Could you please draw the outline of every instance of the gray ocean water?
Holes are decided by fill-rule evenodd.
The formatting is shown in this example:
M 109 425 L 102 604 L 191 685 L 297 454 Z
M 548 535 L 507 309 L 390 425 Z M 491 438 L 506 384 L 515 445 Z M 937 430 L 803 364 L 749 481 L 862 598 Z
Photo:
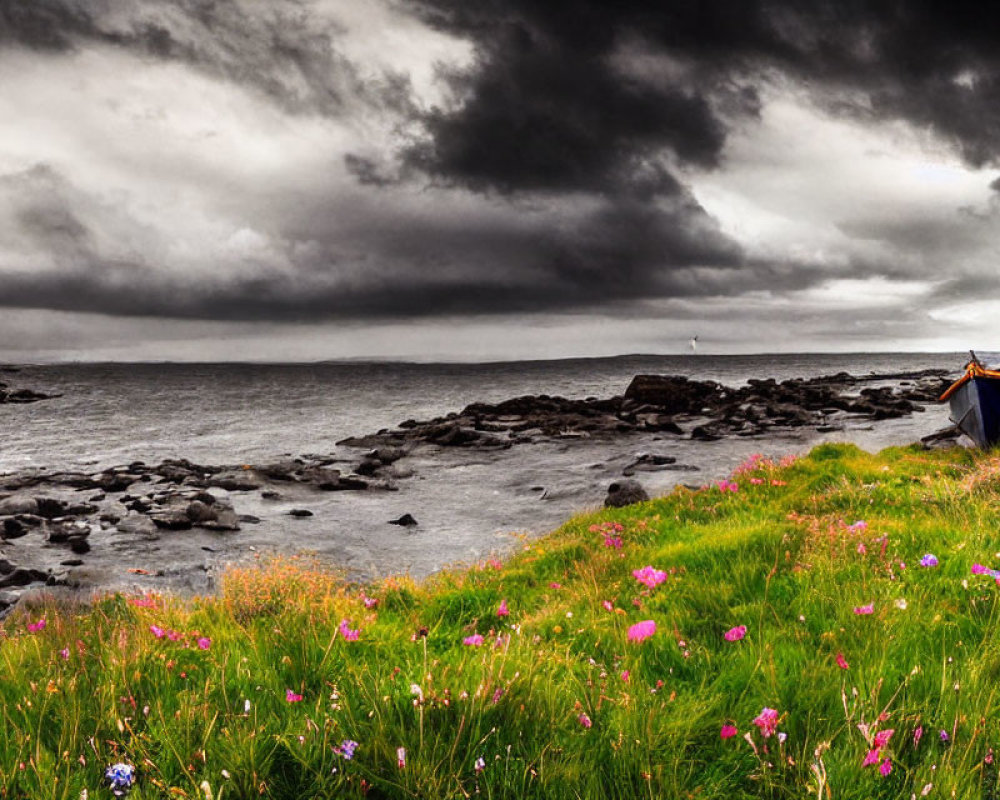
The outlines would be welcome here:
M 83 364 L 28 366 L 0 378 L 14 386 L 62 394 L 60 398 L 33 404 L 0 406 L 0 473 L 29 468 L 98 468 L 140 460 L 150 463 L 181 457 L 202 463 L 233 464 L 271 461 L 285 454 L 330 453 L 356 463 L 361 453 L 336 447 L 337 440 L 394 426 L 407 418 L 424 419 L 460 409 L 473 401 L 496 401 L 530 393 L 580 398 L 621 395 L 634 375 L 641 373 L 680 374 L 736 386 L 751 378 L 808 377 L 846 371 L 857 375 L 938 368 L 960 371 L 962 354 L 811 354 L 765 356 L 627 356 L 615 358 L 481 364 L 336 363 L 300 365 Z M 823 435 L 810 431 L 764 438 L 695 442 L 650 434 L 623 437 L 612 442 L 572 441 L 526 445 L 491 453 L 448 452 L 409 461 L 417 473 L 395 492 L 290 495 L 287 504 L 264 503 L 256 493 L 233 496 L 238 511 L 261 516 L 262 523 L 231 535 L 217 547 L 219 560 L 235 559 L 252 550 L 310 550 L 360 576 L 406 571 L 421 576 L 452 562 L 465 562 L 510 551 L 520 533 L 543 534 L 574 513 L 601 505 L 607 486 L 638 452 L 662 452 L 699 468 L 698 472 L 667 472 L 640 476 L 651 494 L 665 492 L 678 481 L 704 483 L 725 475 L 755 451 L 774 456 L 804 452 L 821 440 L 853 441 L 870 450 L 913 441 L 946 425 L 947 409 L 935 406 L 920 414 Z M 150 560 L 177 564 L 181 572 L 191 557 L 179 541 L 148 555 Z M 417 518 L 420 526 L 407 532 L 385 523 L 407 511 Z M 288 507 L 305 504 L 316 515 L 304 521 L 287 517 Z

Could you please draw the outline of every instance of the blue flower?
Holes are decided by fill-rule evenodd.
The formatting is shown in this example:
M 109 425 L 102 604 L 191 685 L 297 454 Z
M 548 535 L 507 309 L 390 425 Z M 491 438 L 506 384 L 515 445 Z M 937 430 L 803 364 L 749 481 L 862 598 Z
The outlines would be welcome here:
M 926 567 L 935 567 L 939 564 L 938 559 L 934 554 L 927 553 L 921 558 L 920 562 L 921 566 Z
M 342 756 L 346 760 L 352 760 L 355 750 L 358 746 L 358 742 L 351 740 L 344 740 L 335 750 L 335 752 Z
M 135 779 L 135 768 L 129 764 L 121 763 L 117 763 L 107 768 L 105 772 L 105 779 L 108 783 L 113 793 L 116 797 L 124 797 L 131 789 Z

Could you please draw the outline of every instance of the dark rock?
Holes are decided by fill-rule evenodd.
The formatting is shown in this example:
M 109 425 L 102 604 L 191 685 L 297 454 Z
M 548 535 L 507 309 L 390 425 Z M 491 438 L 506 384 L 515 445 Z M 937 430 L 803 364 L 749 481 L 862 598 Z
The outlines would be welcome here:
M 313 516 L 313 512 L 307 509 L 301 509 L 297 508 L 289 511 L 288 514 L 294 517 L 309 517 Z
M 63 501 L 55 498 L 43 497 L 37 497 L 36 500 L 38 508 L 37 513 L 39 516 L 50 519 L 65 515 L 67 504 Z
M 223 472 L 212 476 L 205 481 L 205 485 L 224 489 L 228 491 L 252 491 L 261 488 L 261 481 L 252 470 Z
M 237 516 L 240 523 L 251 524 L 260 524 L 262 520 L 258 517 L 253 515 L 247 514 L 241 514 Z
M 201 500 L 194 500 L 187 505 L 185 512 L 187 518 L 196 524 L 216 520 L 218 517 L 218 511 L 211 505 Z
M 691 430 L 690 436 L 692 440 L 703 441 L 715 441 L 722 438 L 719 434 L 715 433 L 705 426 L 697 426 Z
M 409 513 L 405 513 L 395 520 L 391 520 L 388 524 L 392 524 L 407 527 L 419 525 L 416 519 Z
M 70 542 L 70 548 L 73 553 L 80 554 L 85 554 L 90 551 L 91 547 L 89 543 L 86 539 L 75 539 Z
M 280 500 L 284 497 L 278 492 L 270 490 L 266 490 L 261 493 L 261 498 L 268 500 Z
M 608 493 L 604 503 L 605 507 L 621 507 L 649 500 L 649 496 L 641 485 L 636 480 L 627 479 L 612 483 L 608 488 Z
M 34 515 L 38 514 L 38 503 L 34 498 L 24 497 L 9 497 L 0 501 L 0 516 L 20 514 L 29 514 Z
M 236 531 L 240 530 L 238 515 L 231 508 L 224 508 L 219 510 L 215 519 L 201 522 L 199 526 L 208 530 L 227 531 Z
M 3 530 L 0 534 L 3 539 L 15 539 L 28 534 L 28 529 L 24 524 L 15 518 L 8 518 L 3 521 Z
M 81 566 L 85 563 L 82 559 L 74 558 L 70 558 L 72 559 L 67 559 L 60 562 L 60 566 L 74 567 Z
M 103 502 L 106 498 L 106 494 L 102 493 L 94 495 L 89 498 L 89 502 L 94 503 Z
M 169 530 L 184 530 L 192 528 L 193 524 L 191 520 L 183 510 L 177 509 L 172 509 L 158 512 L 150 515 L 150 518 L 157 528 Z
M 16 567 L 14 570 L 0 579 L 0 588 L 4 588 L 14 586 L 25 586 L 32 583 L 39 582 L 44 582 L 48 580 L 49 574 L 40 570 L 31 568 Z

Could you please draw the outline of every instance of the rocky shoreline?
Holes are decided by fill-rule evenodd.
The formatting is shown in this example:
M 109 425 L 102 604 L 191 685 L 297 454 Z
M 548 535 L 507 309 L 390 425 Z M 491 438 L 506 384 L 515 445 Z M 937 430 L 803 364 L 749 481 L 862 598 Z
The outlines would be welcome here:
M 261 522 L 258 517 L 240 511 L 241 502 L 278 504 L 331 492 L 394 493 L 416 476 L 412 465 L 445 448 L 486 451 L 557 442 L 570 447 L 574 440 L 611 439 L 637 433 L 654 433 L 666 443 L 673 437 L 705 442 L 731 437 L 765 437 L 773 433 L 811 427 L 820 432 L 836 429 L 847 421 L 892 419 L 922 411 L 925 404 L 934 402 L 949 383 L 945 369 L 918 372 L 854 376 L 844 373 L 811 379 L 753 380 L 738 388 L 676 376 L 637 375 L 622 396 L 576 400 L 544 395 L 519 397 L 494 404 L 474 403 L 459 412 L 424 421 L 407 420 L 394 429 L 342 440 L 339 446 L 367 451 L 361 456 L 307 455 L 261 464 L 209 465 L 173 458 L 152 466 L 139 461 L 94 472 L 29 470 L 0 476 L 0 615 L 10 610 L 24 593 L 46 585 L 96 590 L 108 584 L 108 575 L 88 569 L 87 560 L 94 555 L 156 553 L 162 537 L 189 536 L 191 549 L 224 553 L 241 530 Z M 665 470 L 697 470 L 666 454 L 644 453 L 623 467 L 622 476 Z M 642 487 L 632 480 L 612 483 L 606 503 L 619 504 L 641 498 Z M 171 565 L 158 570 L 127 569 L 123 560 L 119 571 L 170 579 Z M 390 523 L 415 530 L 420 515 L 406 514 Z M 293 507 L 283 512 L 293 517 L 312 516 L 309 508 Z
M 51 399 L 61 396 L 56 394 L 48 394 L 25 388 L 17 389 L 11 388 L 7 383 L 0 381 L 0 405 L 5 404 L 24 404 L 37 402 L 43 400 Z M 17 372 L 17 368 L 3 367 L 0 372 L 7 373 L 13 373 Z

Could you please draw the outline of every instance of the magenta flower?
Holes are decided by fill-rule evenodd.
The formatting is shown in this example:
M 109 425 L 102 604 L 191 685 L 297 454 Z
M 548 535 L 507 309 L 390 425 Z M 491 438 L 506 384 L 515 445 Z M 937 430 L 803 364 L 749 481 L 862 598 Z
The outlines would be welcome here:
M 166 635 L 166 631 L 161 627 L 156 625 L 150 624 L 149 629 L 152 633 L 157 639 L 163 639 Z
M 879 759 L 879 749 L 870 749 L 867 753 L 862 763 L 863 768 L 864 767 L 870 766 L 878 763 Z
M 59 655 L 65 660 L 68 660 L 70 656 L 70 651 L 68 647 L 59 651 Z
M 346 641 L 354 641 L 358 640 L 360 631 L 358 628 L 353 630 L 349 628 L 348 621 L 345 619 L 340 622 L 338 627 L 339 631 Z
M 630 670 L 624 670 L 620 673 L 620 677 L 623 682 L 629 682 L 630 678 Z
M 586 713 L 581 713 L 578 717 L 578 722 L 583 728 L 588 729 L 592 727 L 592 721 Z
M 372 609 L 378 606 L 379 600 L 375 598 L 365 596 L 363 600 L 364 605 L 366 609 Z
M 763 738 L 768 738 L 775 733 L 778 720 L 778 712 L 774 709 L 764 707 L 759 715 L 752 721 L 759 729 Z
M 294 693 L 291 689 L 286 689 L 286 701 L 290 703 L 303 701 L 303 695 Z
M 914 731 L 913 736 L 914 748 L 918 745 L 921 738 L 923 734 L 923 730 L 922 725 L 918 725 Z
M 28 631 L 32 633 L 39 632 L 46 628 L 46 622 L 45 618 L 40 618 L 39 620 L 33 623 L 28 622 L 26 626 Z
M 720 732 L 720 738 L 725 739 L 732 738 L 738 734 L 738 729 L 734 726 L 730 724 L 726 724 L 721 727 Z
M 849 667 L 849 664 L 843 654 L 838 652 L 836 659 L 837 666 L 846 671 Z
M 730 642 L 742 640 L 746 636 L 747 629 L 745 625 L 741 625 L 732 628 L 725 633 L 724 636 L 725 640 Z
M 561 583 L 555 582 L 550 582 L 549 586 L 553 589 L 558 589 L 562 588 L 562 587 Z
M 405 768 L 406 764 L 406 749 L 403 747 L 397 747 L 397 765 L 399 769 Z
M 869 615 L 873 613 L 873 603 L 868 604 L 863 606 L 854 607 L 853 612 L 856 615 Z
M 611 601 L 607 600 L 603 600 L 601 605 L 606 611 L 611 612 L 615 609 Z
M 667 580 L 667 572 L 655 569 L 651 566 L 647 566 L 641 569 L 632 571 L 634 576 L 640 583 L 652 588 Z
M 656 630 L 656 623 L 652 620 L 645 620 L 632 625 L 628 630 L 627 635 L 628 641 L 637 642 L 641 642 L 649 638 L 655 634 Z
M 207 637 L 200 637 L 197 641 L 197 646 L 202 650 L 208 650 L 211 646 L 211 639 Z
M 182 634 L 180 632 L 173 630 L 169 630 L 167 634 L 168 639 L 175 642 L 180 640 L 182 638 Z
M 880 749 L 886 746 L 894 733 L 894 729 L 888 729 L 876 733 L 873 740 L 873 746 Z
M 738 483 L 725 480 L 716 481 L 716 484 L 720 492 L 725 493 L 729 492 L 736 493 L 739 489 Z
M 947 732 L 942 728 L 939 732 L 939 737 L 941 742 L 948 742 L 950 737 Z
M 498 617 L 504 617 L 509 616 L 509 610 L 507 604 L 506 599 L 502 599 L 496 613 Z
M 933 554 L 927 553 L 921 558 L 920 562 L 921 566 L 926 567 L 936 567 L 939 562 L 937 557 Z
M 463 644 L 467 646 L 472 646 L 477 647 L 482 645 L 484 641 L 483 635 L 478 634 L 474 634 L 463 639 Z
M 879 772 L 883 777 L 887 777 L 892 771 L 892 766 L 891 762 L 887 757 L 882 763 L 879 768 Z

